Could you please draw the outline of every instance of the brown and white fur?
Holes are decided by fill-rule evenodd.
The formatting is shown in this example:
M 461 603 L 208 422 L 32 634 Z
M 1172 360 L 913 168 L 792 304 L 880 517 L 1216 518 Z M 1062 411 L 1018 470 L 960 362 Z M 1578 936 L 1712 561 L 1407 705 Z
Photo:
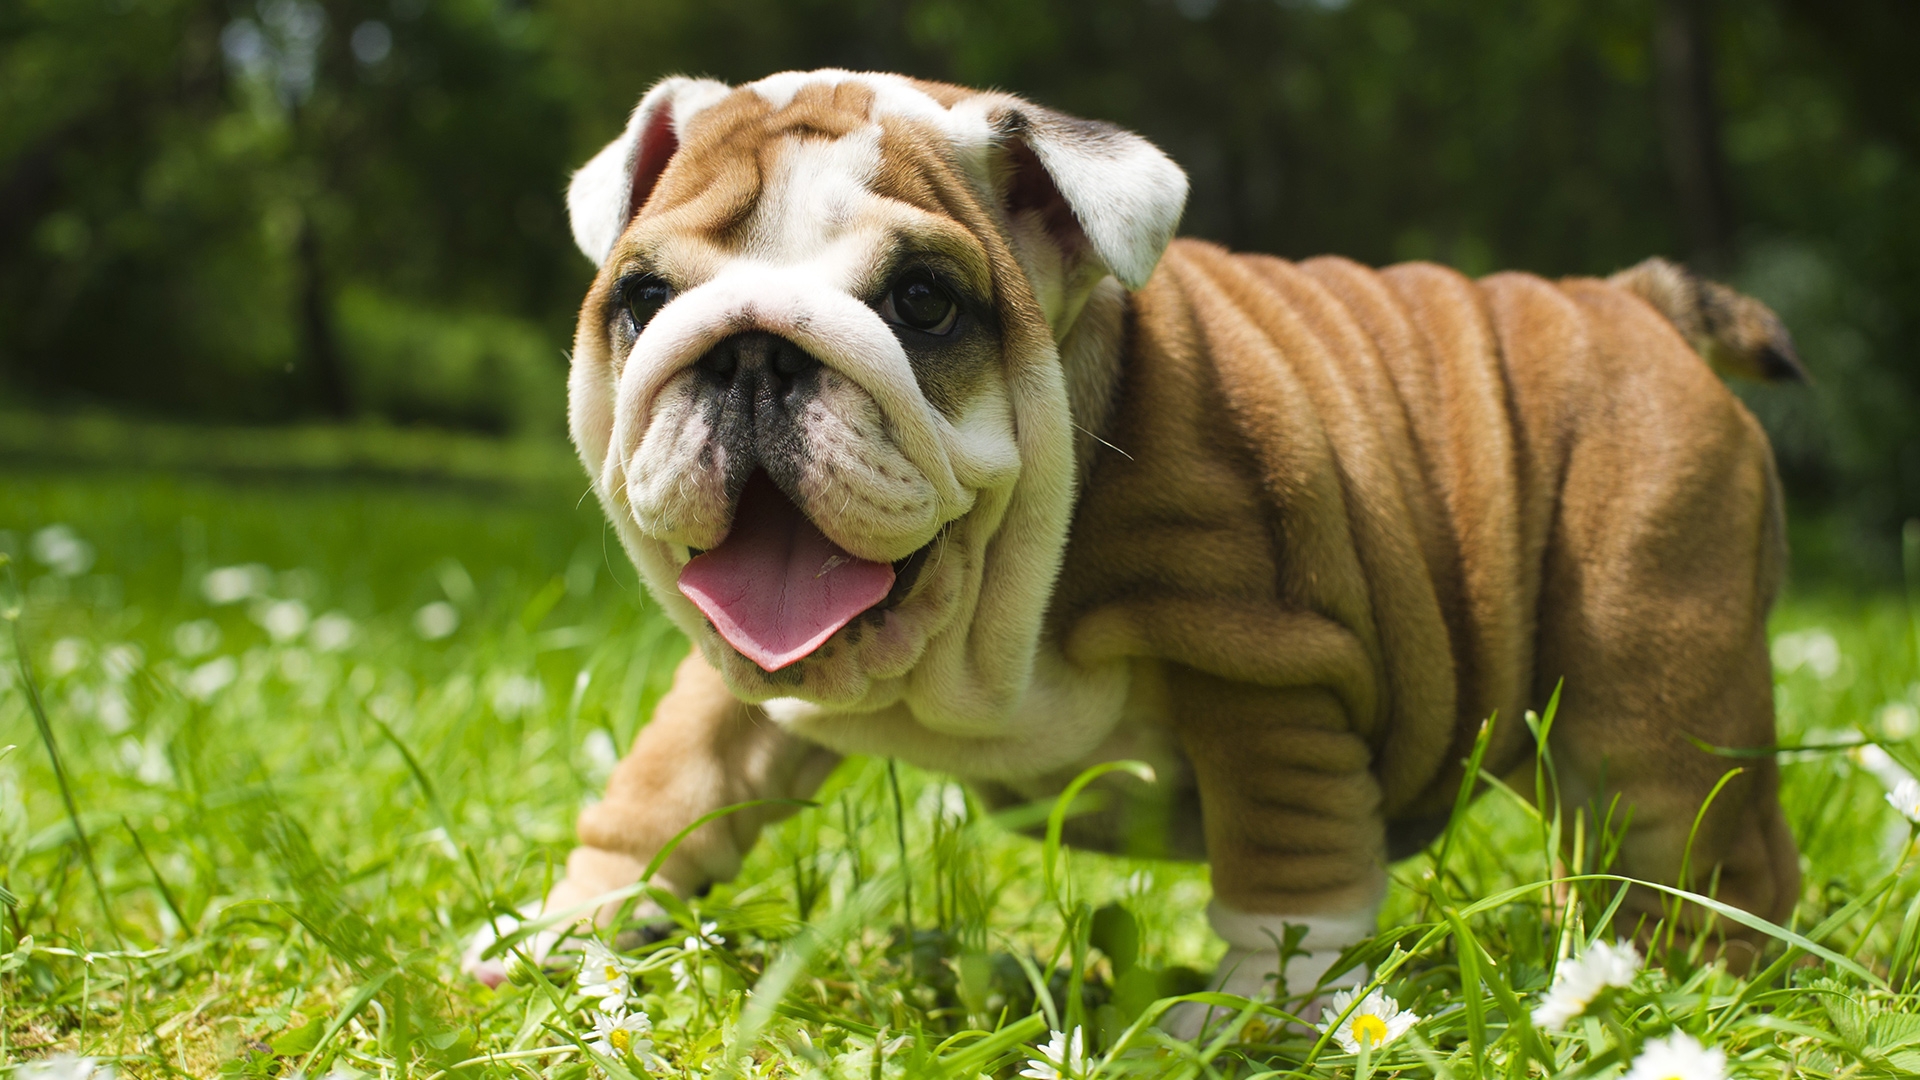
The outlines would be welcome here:
M 1187 194 L 1184 175 L 1140 137 L 999 94 L 842 70 L 777 75 L 741 88 L 669 78 L 647 93 L 623 133 L 574 176 L 569 204 L 576 241 L 601 268 L 580 312 L 570 386 L 571 431 L 596 493 L 653 595 L 695 643 L 668 696 L 581 821 L 566 875 L 543 910 L 583 909 L 631 883 L 662 844 L 708 810 L 748 800 L 808 795 L 842 754 L 890 754 L 973 782 L 996 803 L 1044 797 L 1092 762 L 1130 756 L 1155 764 L 1160 781 L 1116 789 L 1119 809 L 1076 825 L 1075 839 L 1110 844 L 1143 819 L 1159 822 L 1158 850 L 1209 859 L 1226 986 L 1253 993 L 1274 970 L 1282 924 L 1307 925 L 1309 954 L 1289 963 L 1290 986 L 1311 986 L 1342 947 L 1371 934 L 1390 856 L 1418 849 L 1442 820 L 1479 722 L 1497 710 L 1496 773 L 1530 761 L 1520 720 L 1567 679 L 1554 748 L 1575 806 L 1605 806 L 1614 793 L 1633 809 L 1622 869 L 1675 882 L 1689 825 L 1723 768 L 1686 737 L 1722 745 L 1767 745 L 1773 723 L 1763 622 L 1782 568 L 1779 495 L 1764 435 L 1698 357 L 1739 336 L 1701 316 L 1703 295 L 1720 303 L 1741 337 L 1729 358 L 1792 356 L 1772 313 L 1648 263 L 1613 283 L 1499 275 L 1477 283 L 1430 264 L 1375 272 L 1341 261 L 1234 256 L 1204 243 L 1169 243 Z M 834 542 L 861 559 L 918 564 L 901 594 L 850 623 L 804 661 L 769 673 L 735 651 L 675 587 L 685 563 L 726 537 L 743 484 L 767 475 Z M 1714 804 L 1691 854 L 1690 884 L 1780 918 L 1797 897 L 1797 864 L 1768 763 L 1753 765 Z M 685 893 L 733 874 L 770 812 L 738 812 L 699 830 L 665 863 L 660 884 Z M 937 275 L 959 301 L 960 321 L 939 341 L 903 332 L 886 315 L 890 283 L 914 269 Z M 626 307 L 636 279 L 667 288 L 644 322 Z M 499 963 L 469 955 L 469 968 L 497 980 Z

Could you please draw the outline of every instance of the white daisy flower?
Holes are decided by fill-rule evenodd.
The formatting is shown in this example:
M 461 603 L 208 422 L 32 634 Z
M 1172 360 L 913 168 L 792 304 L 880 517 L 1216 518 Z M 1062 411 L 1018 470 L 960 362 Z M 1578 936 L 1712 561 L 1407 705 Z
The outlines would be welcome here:
M 1727 1080 L 1727 1057 L 1720 1047 L 1705 1047 L 1694 1037 L 1682 1031 L 1675 1031 L 1664 1037 L 1648 1040 L 1622 1080 Z
M 644 1062 L 652 1057 L 651 1025 L 649 1017 L 642 1009 L 629 1013 L 622 1010 L 598 1013 L 593 1017 L 595 1039 L 588 1045 L 596 1052 L 611 1057 L 622 1058 L 630 1054 Z
M 1402 1010 L 1394 998 L 1377 989 L 1370 993 L 1342 1021 L 1341 1017 L 1354 1002 L 1356 990 L 1350 989 L 1333 993 L 1322 1012 L 1323 1019 L 1317 1030 L 1330 1033 L 1347 1053 L 1359 1053 L 1363 1046 L 1375 1051 L 1395 1041 L 1421 1019 L 1417 1014 Z
M 1896 761 L 1885 749 L 1875 743 L 1866 743 L 1850 749 L 1847 756 L 1858 766 L 1875 777 L 1884 787 L 1891 791 L 1914 779 L 1913 775 Z
M 599 999 L 599 1009 L 611 1013 L 623 1009 L 631 992 L 631 967 L 625 959 L 616 954 L 598 939 L 589 939 L 584 946 L 579 972 L 576 979 L 579 992 L 587 997 Z
M 17 1067 L 13 1075 L 24 1080 L 115 1080 L 117 1073 L 112 1065 L 102 1063 L 91 1057 L 61 1055 L 24 1063 Z
M 1583 1014 L 1604 989 L 1611 987 L 1627 987 L 1641 968 L 1642 958 L 1632 944 L 1623 940 L 1611 945 L 1603 941 L 1594 942 L 1577 960 L 1563 961 L 1558 967 L 1552 984 L 1532 1014 L 1534 1025 L 1551 1030 L 1560 1030 L 1572 1019 Z
M 1886 797 L 1888 803 L 1911 822 L 1920 825 L 1920 781 L 1910 777 L 1900 782 Z
M 1049 1041 L 1038 1051 L 1045 1060 L 1030 1061 L 1017 1075 L 1033 1080 L 1066 1080 L 1084 1075 L 1088 1062 L 1085 1054 L 1082 1029 L 1076 1027 L 1070 1035 L 1057 1031 L 1051 1031 Z
M 687 952 L 697 952 L 712 944 L 716 945 L 724 942 L 724 938 L 717 934 L 717 923 L 710 921 L 699 922 L 697 934 L 688 936 L 683 940 L 682 949 Z
M 718 927 L 716 922 L 705 921 L 697 923 L 697 932 L 685 937 L 681 945 L 682 957 L 671 964 L 668 970 L 673 979 L 675 990 L 683 992 L 692 987 L 699 976 L 700 968 L 699 954 L 711 946 L 722 944 L 725 939 L 717 933 Z

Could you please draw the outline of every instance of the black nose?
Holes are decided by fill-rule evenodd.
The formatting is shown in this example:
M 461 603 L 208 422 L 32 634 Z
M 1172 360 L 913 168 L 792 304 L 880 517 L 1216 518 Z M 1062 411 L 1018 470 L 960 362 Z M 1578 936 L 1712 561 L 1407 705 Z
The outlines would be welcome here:
M 697 361 L 697 367 L 722 381 L 738 384 L 768 382 L 777 395 L 820 366 L 820 362 L 790 340 L 767 332 L 755 331 L 733 335 L 721 341 Z
M 796 491 L 806 458 L 800 418 L 808 401 L 820 391 L 820 362 L 794 343 L 773 333 L 757 331 L 734 334 L 719 342 L 696 362 L 695 368 L 707 381 L 706 400 L 713 441 L 725 449 L 725 481 L 730 497 L 737 498 L 753 469 L 762 468 L 786 491 Z

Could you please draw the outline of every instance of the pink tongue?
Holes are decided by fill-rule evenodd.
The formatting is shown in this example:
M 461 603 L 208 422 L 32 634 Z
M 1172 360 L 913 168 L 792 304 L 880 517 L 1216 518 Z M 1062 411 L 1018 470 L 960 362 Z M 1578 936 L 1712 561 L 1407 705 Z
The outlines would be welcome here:
M 718 546 L 692 558 L 679 575 L 678 588 L 707 616 L 725 641 L 766 671 L 775 671 L 809 655 L 848 622 L 885 598 L 896 579 L 892 565 L 856 558 L 824 536 L 763 473 L 756 473 L 745 487 L 727 538 Z

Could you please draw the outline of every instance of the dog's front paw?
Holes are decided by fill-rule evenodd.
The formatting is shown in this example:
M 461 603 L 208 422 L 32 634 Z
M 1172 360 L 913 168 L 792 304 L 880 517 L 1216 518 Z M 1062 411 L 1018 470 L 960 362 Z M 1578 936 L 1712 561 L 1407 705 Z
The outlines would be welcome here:
M 1234 945 L 1223 957 L 1208 987 L 1219 992 L 1266 1002 L 1273 1002 L 1281 974 L 1278 950 L 1255 950 Z M 1163 1032 L 1189 1042 L 1205 1035 L 1218 1035 L 1220 1025 L 1238 1015 L 1235 1009 L 1183 1001 L 1163 1014 L 1157 1025 Z M 1293 954 L 1285 965 L 1285 984 L 1291 992 L 1302 992 L 1317 986 L 1341 954 L 1340 948 Z M 1342 973 L 1321 988 L 1321 994 L 1288 1011 L 1310 1024 L 1320 1018 L 1330 992 L 1364 984 L 1369 976 L 1364 965 Z
M 538 931 L 523 940 L 515 949 L 490 956 L 486 955 L 500 940 L 516 931 L 526 922 L 539 916 L 543 910 L 544 904 L 536 902 L 521 906 L 518 917 L 498 915 L 474 932 L 462 954 L 461 971 L 491 988 L 496 988 L 507 979 L 511 965 L 520 963 L 520 954 L 537 966 L 543 966 L 562 944 L 563 936 L 559 931 L 551 928 Z
M 569 874 L 555 885 L 544 900 L 521 906 L 517 916 L 495 915 L 475 932 L 462 954 L 461 971 L 494 988 L 502 983 L 522 957 L 536 967 L 546 968 L 552 959 L 578 952 L 597 926 L 607 926 L 619 915 L 623 902 L 613 898 L 637 880 L 642 866 L 626 856 L 579 847 L 569 859 Z M 529 921 L 572 912 L 572 921 L 544 927 L 522 939 L 513 949 L 486 956 L 500 940 L 513 934 Z M 643 924 L 668 920 L 667 912 L 652 899 L 642 894 L 628 910 L 628 918 Z M 654 882 L 678 894 L 679 890 L 662 877 Z
M 1216 899 L 1208 907 L 1208 922 L 1230 947 L 1221 960 L 1209 988 L 1258 1001 L 1272 1001 L 1282 984 L 1292 997 L 1319 989 L 1318 995 L 1289 1011 L 1309 1024 L 1319 1019 L 1330 992 L 1365 984 L 1369 974 L 1364 964 L 1328 980 L 1324 978 L 1346 948 L 1374 934 L 1379 902 L 1377 898 L 1348 910 L 1311 915 L 1265 914 L 1239 911 Z M 1232 1018 L 1236 1012 L 1225 1007 L 1186 1002 L 1167 1010 L 1158 1024 L 1162 1032 L 1190 1041 Z M 1278 943 L 1292 939 L 1295 944 L 1282 973 Z

